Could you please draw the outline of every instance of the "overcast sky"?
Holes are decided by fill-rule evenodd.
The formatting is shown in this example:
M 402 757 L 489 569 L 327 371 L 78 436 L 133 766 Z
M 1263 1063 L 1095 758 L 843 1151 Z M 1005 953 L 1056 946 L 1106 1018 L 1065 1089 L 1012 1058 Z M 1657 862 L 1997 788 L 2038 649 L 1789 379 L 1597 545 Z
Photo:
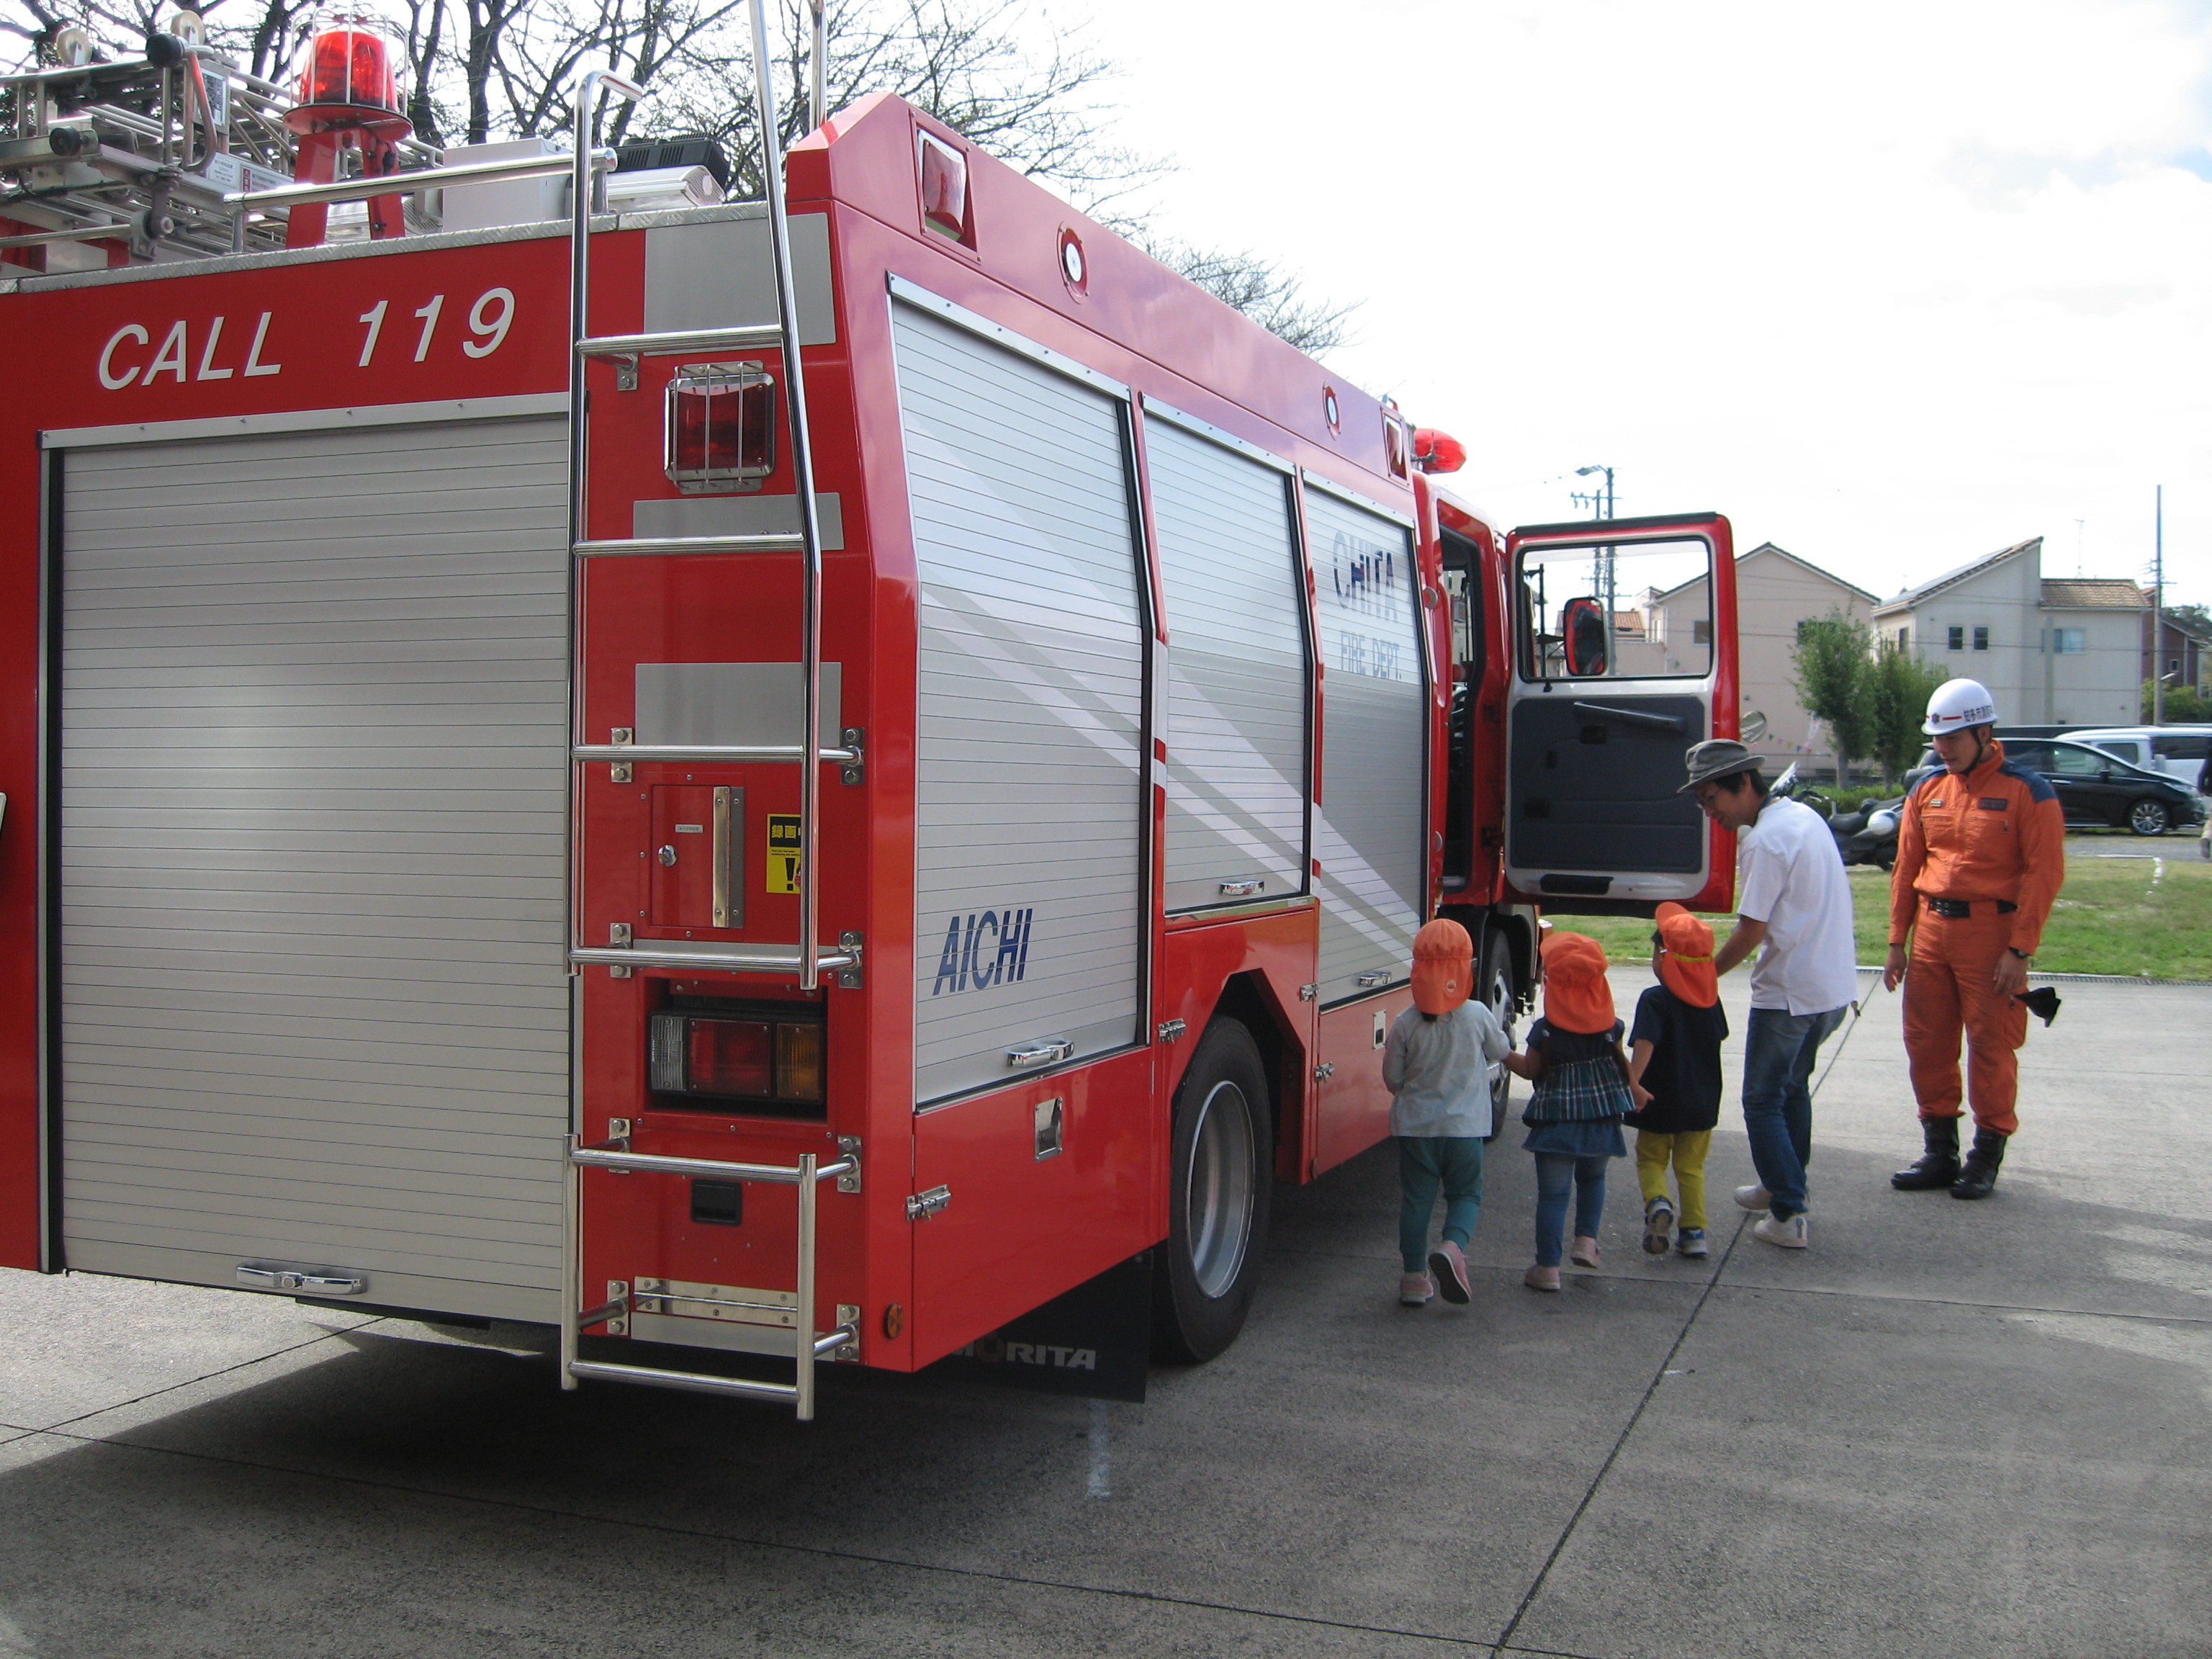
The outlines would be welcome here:
M 2052 0 L 1810 7 L 1658 0 L 1127 0 L 1098 9 L 1084 37 L 1126 71 L 1113 88 L 1123 137 L 1178 165 L 1149 195 L 1166 228 L 1190 240 L 1279 255 L 1321 295 L 1357 302 L 1354 344 L 1330 356 L 1346 377 L 1465 441 L 1471 458 L 1457 485 L 1508 525 L 1574 516 L 1575 466 L 1613 465 L 1622 514 L 1715 507 L 1731 516 L 1741 548 L 1770 539 L 1881 595 L 2029 536 L 2045 536 L 2048 574 L 2102 575 L 2148 576 L 2155 484 L 2166 484 L 2168 597 L 2212 604 L 2212 4 Z

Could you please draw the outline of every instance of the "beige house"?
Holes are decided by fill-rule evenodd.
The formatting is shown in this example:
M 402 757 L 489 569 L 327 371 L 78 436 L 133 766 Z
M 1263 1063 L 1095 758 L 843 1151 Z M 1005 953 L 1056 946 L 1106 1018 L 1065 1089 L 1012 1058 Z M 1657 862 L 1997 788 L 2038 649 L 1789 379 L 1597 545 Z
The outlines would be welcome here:
M 1834 757 L 1823 726 L 1799 703 L 1792 653 L 1800 625 L 1838 611 L 1864 622 L 1879 602 L 1875 596 L 1768 542 L 1738 556 L 1735 561 L 1742 728 L 1777 771 L 1794 761 L 1808 773 L 1834 769 Z M 1640 596 L 1642 654 L 1663 672 L 1668 647 L 1710 642 L 1711 608 L 1707 579 L 1701 577 L 1673 590 Z M 1626 670 L 1632 657 L 1624 633 L 1621 658 Z
M 1875 608 L 1874 621 L 1881 641 L 1953 677 L 1971 677 L 1990 687 L 2004 724 L 2094 726 L 2136 724 L 2140 717 L 2141 667 L 2148 602 L 2133 581 L 2117 579 L 2046 578 L 2041 573 L 2042 538 L 2035 538 L 2005 548 L 1900 593 Z

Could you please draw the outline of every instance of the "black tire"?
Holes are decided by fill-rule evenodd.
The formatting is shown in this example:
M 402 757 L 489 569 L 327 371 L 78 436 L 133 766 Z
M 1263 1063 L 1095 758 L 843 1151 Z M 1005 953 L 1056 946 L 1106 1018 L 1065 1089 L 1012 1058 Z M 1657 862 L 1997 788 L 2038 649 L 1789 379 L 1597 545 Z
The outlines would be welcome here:
M 1203 1363 L 1224 1352 L 1242 1331 L 1257 1283 L 1267 1236 L 1273 1172 L 1273 1116 L 1266 1073 L 1256 1043 L 1244 1024 L 1220 1018 L 1207 1026 L 1177 1091 L 1174 1105 L 1169 1201 L 1170 1230 L 1155 1274 L 1155 1352 L 1169 1362 Z
M 2133 804 L 2128 814 L 2128 826 L 2136 835 L 2148 836 L 2165 835 L 2171 826 L 2171 813 L 2164 803 L 2150 799 L 2141 799 Z
M 1484 931 L 1474 996 L 1486 1004 L 1509 1036 L 1512 1036 L 1517 1006 L 1517 988 L 1510 941 L 1504 929 L 1493 927 Z M 1501 1064 L 1492 1067 L 1491 1089 L 1493 1118 L 1491 1134 L 1484 1139 L 1494 1140 L 1507 1121 L 1506 1110 L 1510 1094 L 1512 1074 Z

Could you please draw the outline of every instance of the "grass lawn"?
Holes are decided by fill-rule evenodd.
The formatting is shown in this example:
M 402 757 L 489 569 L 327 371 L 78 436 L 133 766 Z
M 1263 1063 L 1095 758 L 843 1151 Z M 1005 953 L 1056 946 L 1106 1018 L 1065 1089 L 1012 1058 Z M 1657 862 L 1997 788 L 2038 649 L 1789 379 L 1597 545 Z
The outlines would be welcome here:
M 2145 858 L 2100 858 L 2075 855 L 2093 845 L 2101 850 L 2128 838 L 2069 836 L 2069 877 L 2045 929 L 2035 966 L 2040 971 L 2118 975 L 2160 979 L 2212 980 L 2212 864 L 2199 859 L 2197 841 L 2178 836 L 2132 840 L 2131 849 L 2154 854 Z M 1889 879 L 1879 870 L 1856 866 L 1850 871 L 1860 963 L 1879 963 L 1886 952 Z M 1615 961 L 1648 960 L 1650 924 L 1642 920 L 1559 916 L 1558 926 L 1597 937 Z M 1720 937 L 1725 937 L 1729 919 L 1711 917 Z

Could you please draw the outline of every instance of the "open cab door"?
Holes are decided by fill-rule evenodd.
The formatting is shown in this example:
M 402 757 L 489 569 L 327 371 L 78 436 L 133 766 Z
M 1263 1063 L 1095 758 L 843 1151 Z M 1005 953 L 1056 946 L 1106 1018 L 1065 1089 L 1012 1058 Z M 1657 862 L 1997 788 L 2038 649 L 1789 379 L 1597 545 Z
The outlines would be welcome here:
M 1515 660 L 1508 690 L 1505 878 L 1514 897 L 1557 913 L 1649 915 L 1664 900 L 1711 913 L 1728 909 L 1733 899 L 1734 836 L 1708 823 L 1683 786 L 1686 750 L 1707 738 L 1737 736 L 1739 694 L 1732 532 L 1727 519 L 1711 513 L 1521 527 L 1506 538 L 1507 578 L 1514 605 Z

